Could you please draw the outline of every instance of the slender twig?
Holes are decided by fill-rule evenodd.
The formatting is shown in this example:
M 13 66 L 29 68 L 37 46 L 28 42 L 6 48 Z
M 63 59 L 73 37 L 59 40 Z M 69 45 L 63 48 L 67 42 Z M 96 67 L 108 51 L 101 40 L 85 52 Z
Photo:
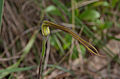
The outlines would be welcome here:
M 75 0 L 71 0 L 72 10 L 72 30 L 75 30 L 75 8 L 74 10 L 75 4 Z M 70 58 L 71 59 L 73 51 L 74 46 L 74 42 L 75 42 L 74 38 L 72 36 L 72 43 L 71 47 L 70 52 L 71 53 L 69 58 L 70 61 L 68 62 L 71 63 L 71 62 Z
M 43 72 L 42 74 L 43 70 L 43 66 L 42 65 L 44 61 L 45 56 L 45 52 L 46 48 L 47 37 L 44 37 L 43 41 L 42 42 L 42 51 L 40 57 L 40 58 L 39 71 L 37 79 L 43 79 Z
M 50 40 L 48 38 L 47 44 L 46 55 L 45 59 L 44 70 L 47 68 L 48 59 L 49 59 L 50 47 Z
M 90 0 L 86 1 L 82 0 L 84 1 L 79 1 L 74 8 L 70 8 L 69 11 L 73 10 L 71 9 L 76 9 L 87 5 L 98 1 L 100 0 Z

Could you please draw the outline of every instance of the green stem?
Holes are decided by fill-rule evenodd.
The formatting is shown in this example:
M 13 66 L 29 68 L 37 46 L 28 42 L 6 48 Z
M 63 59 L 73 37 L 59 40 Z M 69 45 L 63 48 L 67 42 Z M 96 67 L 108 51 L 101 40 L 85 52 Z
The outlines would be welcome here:
M 41 79 L 44 79 L 43 72 L 43 68 L 44 64 L 42 67 L 43 62 L 44 63 L 45 54 L 46 50 L 45 52 L 46 48 L 47 37 L 44 37 L 43 41 L 42 42 L 42 50 L 41 54 L 40 59 L 39 72 L 38 79 L 40 79 L 41 76 Z

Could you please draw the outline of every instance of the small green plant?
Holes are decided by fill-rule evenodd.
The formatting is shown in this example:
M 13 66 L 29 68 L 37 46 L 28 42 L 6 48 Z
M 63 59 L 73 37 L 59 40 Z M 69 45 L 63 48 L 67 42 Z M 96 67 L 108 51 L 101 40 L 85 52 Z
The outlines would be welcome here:
M 70 29 L 64 26 L 58 25 L 53 23 L 49 21 L 43 21 L 43 23 L 41 27 L 42 31 L 42 35 L 46 37 L 50 34 L 50 30 L 49 27 L 50 27 L 54 28 L 59 29 L 68 33 L 71 35 L 73 36 L 71 37 L 73 37 L 81 43 L 89 52 L 94 54 L 98 56 L 103 56 L 101 55 L 100 55 L 96 48 L 86 41 L 80 37 L 74 32 Z M 41 59 L 42 57 L 40 64 L 39 74 L 38 79 L 40 79 L 39 75 L 40 77 L 41 75 L 42 79 L 43 79 L 42 70 L 42 65 L 45 54 L 45 49 L 46 39 L 43 40 L 42 50 L 41 57 L 42 55 Z
M 49 27 L 50 27 L 62 30 L 72 35 L 72 37 L 73 37 L 77 40 L 85 47 L 86 47 L 86 48 L 89 52 L 94 54 L 98 56 L 101 56 L 98 52 L 96 48 L 86 41 L 80 37 L 78 35 L 68 28 L 67 28 L 64 26 L 58 25 L 53 23 L 49 21 L 43 21 L 42 28 L 42 32 L 43 36 L 46 36 L 50 34 L 50 32 Z

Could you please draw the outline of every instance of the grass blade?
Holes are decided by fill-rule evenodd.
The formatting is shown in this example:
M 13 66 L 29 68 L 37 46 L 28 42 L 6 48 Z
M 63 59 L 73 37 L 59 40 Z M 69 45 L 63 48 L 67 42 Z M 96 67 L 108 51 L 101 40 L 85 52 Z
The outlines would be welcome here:
M 11 73 L 14 72 L 18 72 L 30 70 L 34 68 L 36 68 L 36 66 L 30 66 L 30 67 L 18 68 L 10 69 L 6 69 L 0 70 L 0 73 L 4 73 L 7 72 Z
M 4 0 L 0 0 L 0 28 L 1 30 L 2 18 L 3 10 Z
M 16 63 L 6 69 L 12 69 L 17 68 L 20 64 L 22 60 L 23 62 L 23 60 L 25 57 L 29 52 L 33 45 L 35 40 L 38 33 L 38 31 L 35 31 L 35 32 L 32 36 L 28 43 L 24 49 L 21 57 Z M 11 73 L 9 72 L 4 72 L 0 74 L 0 79 L 2 79 L 9 74 Z

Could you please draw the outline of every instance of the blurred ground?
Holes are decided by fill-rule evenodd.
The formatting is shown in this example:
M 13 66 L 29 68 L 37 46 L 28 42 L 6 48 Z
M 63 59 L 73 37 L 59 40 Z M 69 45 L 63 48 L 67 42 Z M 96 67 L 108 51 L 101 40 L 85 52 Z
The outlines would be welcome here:
M 3 41 L 0 44 L 0 52 L 2 52 L 0 55 L 0 69 L 5 69 L 15 63 L 20 57 L 22 51 L 25 47 L 34 31 L 40 28 L 41 11 L 44 10 L 39 7 L 41 5 L 37 5 L 37 0 L 5 0 L 5 4 L 4 8 L 2 28 L 2 37 L 0 40 L 1 41 Z M 59 66 L 67 69 L 74 73 L 72 73 L 66 72 L 59 68 L 55 68 L 50 74 L 46 75 L 44 79 L 120 79 L 120 64 L 116 63 L 115 59 L 107 56 L 104 58 L 92 55 L 88 56 L 86 54 L 87 58 L 83 58 L 80 53 L 79 58 L 72 60 L 69 61 L 69 60 L 66 55 L 69 50 L 65 50 L 66 54 L 64 55 L 66 59 L 64 61 L 63 60 Z M 19 67 L 36 66 L 37 66 L 36 68 L 26 71 L 11 73 L 14 77 L 14 79 L 36 79 L 38 72 L 38 64 L 39 64 L 41 49 L 42 37 L 41 33 L 39 33 L 36 40 L 34 45 L 30 52 L 26 57 Z M 49 49 L 50 47 L 50 52 L 48 62 L 48 64 L 54 64 L 61 61 L 64 57 L 59 55 L 57 49 L 49 44 L 48 42 Z M 109 40 L 106 44 L 110 50 L 111 49 L 114 53 L 115 51 L 116 57 L 120 58 L 119 57 L 120 55 L 120 42 L 115 40 Z M 120 29 L 114 30 L 114 28 L 111 28 L 110 32 L 111 32 L 115 31 L 114 35 L 116 38 L 120 38 Z M 46 3 L 42 3 L 44 6 L 45 7 L 48 5 L 53 4 L 52 1 L 50 1 L 46 0 Z M 62 24 L 61 19 L 58 19 L 60 18 L 54 16 L 55 19 L 56 17 L 56 22 L 57 22 Z M 47 67 L 47 69 L 45 69 L 44 73 L 50 72 L 50 69 L 52 69 L 52 67 Z M 67 0 L 59 0 L 63 3 L 67 3 L 69 1 Z M 103 52 L 100 48 L 98 52 L 103 53 Z M 3 79 L 8 79 L 9 75 Z M 112 19 L 111 16 L 110 19 Z M 67 23 L 67 18 L 66 21 Z

